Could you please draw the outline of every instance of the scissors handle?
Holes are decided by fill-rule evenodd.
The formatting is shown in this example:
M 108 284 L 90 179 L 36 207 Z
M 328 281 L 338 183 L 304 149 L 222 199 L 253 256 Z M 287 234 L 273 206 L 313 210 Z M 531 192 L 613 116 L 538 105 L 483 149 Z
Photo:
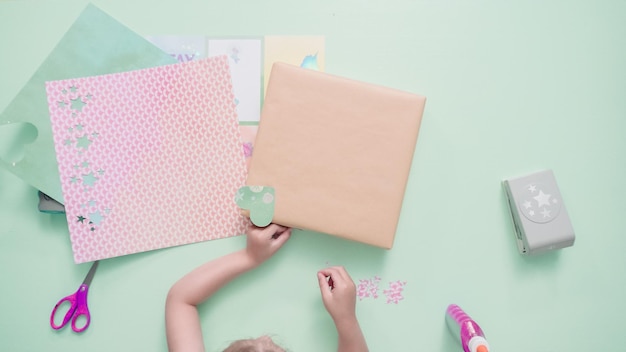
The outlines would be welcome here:
M 71 321 L 71 327 L 74 332 L 82 332 L 90 325 L 90 315 L 87 304 L 88 285 L 82 284 L 79 288 L 76 293 L 63 298 L 56 304 L 51 314 L 50 321 L 51 327 L 57 330 L 65 326 Z M 70 302 L 70 307 L 60 325 L 55 324 L 54 319 L 57 310 L 60 305 L 65 302 Z M 77 321 L 82 315 L 86 320 L 84 325 L 80 327 L 77 326 Z
M 58 301 L 53 310 L 50 317 L 50 324 L 52 328 L 57 330 L 61 328 L 67 324 L 70 320 L 73 314 L 76 309 L 76 293 L 71 295 L 67 296 Z M 65 302 L 70 302 L 70 308 L 66 313 L 62 321 L 59 325 L 55 324 L 55 316 L 58 308 Z

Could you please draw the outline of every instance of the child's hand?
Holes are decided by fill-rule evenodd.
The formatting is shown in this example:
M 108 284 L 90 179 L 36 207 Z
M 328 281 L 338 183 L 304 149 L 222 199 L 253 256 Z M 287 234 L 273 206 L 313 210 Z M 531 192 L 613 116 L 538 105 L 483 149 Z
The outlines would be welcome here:
M 255 265 L 258 265 L 270 258 L 273 254 L 277 252 L 290 237 L 292 229 L 275 224 L 271 224 L 268 226 L 263 228 L 257 227 L 251 224 L 247 232 L 247 243 L 246 252 Z
M 323 302 L 329 314 L 330 314 L 336 325 L 344 321 L 356 319 L 355 309 L 356 303 L 356 286 L 344 267 L 339 266 L 337 267 L 332 267 L 321 270 L 317 273 Z
M 338 341 L 337 352 L 369 352 L 368 347 L 356 316 L 356 288 L 353 281 L 347 272 L 343 267 L 331 267 L 326 269 L 320 270 L 317 274 L 323 302 L 328 312 L 334 321 L 338 334 Z

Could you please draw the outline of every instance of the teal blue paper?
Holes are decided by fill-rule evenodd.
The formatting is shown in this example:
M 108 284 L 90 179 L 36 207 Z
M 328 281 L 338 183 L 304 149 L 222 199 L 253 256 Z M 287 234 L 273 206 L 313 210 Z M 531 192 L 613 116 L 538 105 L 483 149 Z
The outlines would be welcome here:
M 42 64 L 16 97 L 0 115 L 0 132 L 17 145 L 0 146 L 9 152 L 0 153 L 0 165 L 34 187 L 62 203 L 63 199 L 59 177 L 45 90 L 45 82 L 49 81 L 114 73 L 176 63 L 175 59 L 117 21 L 93 5 L 88 5 Z M 9 125 L 18 122 L 31 123 L 37 130 L 37 138 L 33 141 L 22 136 L 26 134 Z M 16 155 L 20 157 L 19 162 L 14 159 Z
M 25 146 L 34 142 L 37 138 L 37 128 L 32 124 L 24 122 L 16 122 L 2 125 L 0 128 L 0 159 L 12 164 L 18 162 L 23 159 Z

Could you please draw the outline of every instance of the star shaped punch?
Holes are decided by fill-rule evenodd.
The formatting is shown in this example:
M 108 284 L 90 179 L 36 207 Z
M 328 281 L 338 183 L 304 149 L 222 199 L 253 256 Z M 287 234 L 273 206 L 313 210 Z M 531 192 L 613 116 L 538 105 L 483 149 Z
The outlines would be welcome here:
M 540 224 L 549 222 L 555 219 L 560 212 L 561 204 L 557 190 L 547 185 L 538 183 L 533 183 L 524 187 L 525 192 L 523 197 L 519 201 L 518 207 L 527 219 Z

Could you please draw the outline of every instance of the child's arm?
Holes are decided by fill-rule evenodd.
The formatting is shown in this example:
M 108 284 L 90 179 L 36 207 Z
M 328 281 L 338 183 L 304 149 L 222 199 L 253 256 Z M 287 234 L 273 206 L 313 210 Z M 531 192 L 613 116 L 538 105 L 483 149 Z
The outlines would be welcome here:
M 291 230 L 278 225 L 273 224 L 265 228 L 251 227 L 247 234 L 247 244 L 246 248 L 208 262 L 189 273 L 173 285 L 168 294 L 165 307 L 166 325 L 166 334 L 169 351 L 205 351 L 199 318 L 196 306 L 204 301 L 223 286 L 241 274 L 255 268 L 274 254 L 290 238 Z
M 317 274 L 322 297 L 325 306 L 334 321 L 338 334 L 338 352 L 367 352 L 368 348 L 356 316 L 356 288 L 353 281 L 347 272 L 343 267 L 332 267 L 319 271 Z

